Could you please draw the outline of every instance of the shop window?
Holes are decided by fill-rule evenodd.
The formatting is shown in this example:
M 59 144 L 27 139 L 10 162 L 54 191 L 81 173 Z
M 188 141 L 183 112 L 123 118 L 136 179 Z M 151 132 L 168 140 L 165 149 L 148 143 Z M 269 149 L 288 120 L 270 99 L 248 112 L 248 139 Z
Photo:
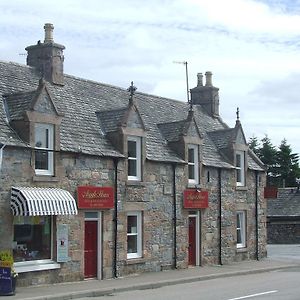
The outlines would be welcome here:
M 189 184 L 199 184 L 199 180 L 198 157 L 198 146 L 196 145 L 188 145 L 188 180 Z
M 237 186 L 245 186 L 245 152 L 243 151 L 236 151 L 236 182 Z
M 142 138 L 138 137 L 129 136 L 127 145 L 128 149 L 128 180 L 135 180 L 140 181 L 141 179 L 141 139 Z
M 240 211 L 238 212 L 237 213 L 237 248 L 242 248 L 246 247 L 246 214 L 244 211 Z
M 51 259 L 51 251 L 52 229 L 52 216 L 35 216 L 31 217 L 27 216 L 14 216 L 14 235 L 13 248 L 14 258 L 15 262 L 22 262 L 27 261 L 40 260 Z
M 132 212 L 127 214 L 127 258 L 129 259 L 134 258 L 138 258 L 142 256 L 142 224 L 141 226 L 142 221 L 142 219 L 141 221 L 142 216 L 141 212 Z

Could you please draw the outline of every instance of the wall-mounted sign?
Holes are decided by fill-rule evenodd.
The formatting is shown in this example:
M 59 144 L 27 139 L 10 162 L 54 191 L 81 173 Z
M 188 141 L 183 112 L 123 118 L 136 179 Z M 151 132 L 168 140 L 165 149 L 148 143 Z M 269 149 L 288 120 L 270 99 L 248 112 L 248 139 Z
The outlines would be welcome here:
M 69 250 L 68 243 L 68 225 L 66 224 L 58 224 L 57 227 L 57 262 L 66 262 L 70 260 L 68 253 L 68 248 Z
M 273 199 L 277 198 L 278 190 L 278 188 L 276 187 L 266 186 L 264 189 L 264 198 L 275 198 Z
M 194 189 L 187 189 L 184 191 L 183 200 L 183 207 L 186 208 L 191 209 L 195 209 L 208 208 L 208 191 L 201 191 Z
M 114 208 L 114 192 L 113 187 L 105 187 L 85 186 L 80 186 L 77 188 L 78 204 L 78 208 L 83 209 L 109 209 Z

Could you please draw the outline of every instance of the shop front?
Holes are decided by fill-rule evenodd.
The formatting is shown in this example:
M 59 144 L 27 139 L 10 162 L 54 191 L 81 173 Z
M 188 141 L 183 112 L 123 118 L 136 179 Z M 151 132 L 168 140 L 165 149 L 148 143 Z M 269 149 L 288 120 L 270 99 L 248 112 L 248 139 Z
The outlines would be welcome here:
M 13 215 L 13 246 L 14 264 L 15 268 L 18 273 L 56 269 L 60 268 L 60 262 L 65 262 L 69 260 L 68 225 L 57 221 L 57 216 L 62 216 L 77 215 L 77 208 L 76 201 L 68 191 L 61 189 L 51 188 L 15 187 L 11 187 L 11 208 Z

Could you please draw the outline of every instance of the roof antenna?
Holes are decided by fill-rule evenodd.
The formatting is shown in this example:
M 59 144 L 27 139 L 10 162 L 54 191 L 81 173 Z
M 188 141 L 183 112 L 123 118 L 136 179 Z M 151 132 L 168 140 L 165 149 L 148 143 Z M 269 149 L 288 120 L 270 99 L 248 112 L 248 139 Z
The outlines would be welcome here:
M 127 90 L 129 93 L 130 91 L 130 95 L 129 102 L 131 105 L 133 102 L 133 95 L 136 93 L 134 92 L 138 89 L 133 85 L 133 81 L 132 81 L 130 86 Z
M 177 61 L 175 61 L 172 63 L 183 64 L 185 65 L 186 77 L 186 81 L 187 97 L 187 103 L 189 103 L 190 107 L 189 111 L 190 110 L 193 110 L 193 105 L 191 99 L 190 101 L 189 92 L 188 76 L 188 62 L 186 61 L 181 61 L 183 62 Z

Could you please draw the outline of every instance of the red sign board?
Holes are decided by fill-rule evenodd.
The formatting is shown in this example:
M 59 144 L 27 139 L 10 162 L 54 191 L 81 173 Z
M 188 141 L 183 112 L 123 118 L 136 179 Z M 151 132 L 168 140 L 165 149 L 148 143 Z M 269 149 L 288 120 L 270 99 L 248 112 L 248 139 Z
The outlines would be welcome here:
M 208 191 L 201 191 L 194 189 L 187 189 L 184 191 L 183 204 L 184 208 L 195 209 L 208 208 Z
M 109 209 L 114 208 L 114 192 L 113 187 L 105 187 L 85 186 L 80 186 L 77 188 L 78 204 L 78 208 L 83 209 Z

